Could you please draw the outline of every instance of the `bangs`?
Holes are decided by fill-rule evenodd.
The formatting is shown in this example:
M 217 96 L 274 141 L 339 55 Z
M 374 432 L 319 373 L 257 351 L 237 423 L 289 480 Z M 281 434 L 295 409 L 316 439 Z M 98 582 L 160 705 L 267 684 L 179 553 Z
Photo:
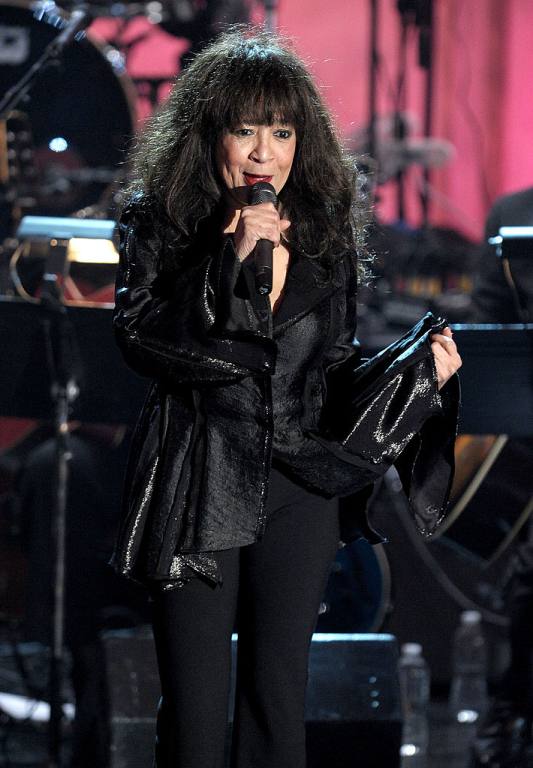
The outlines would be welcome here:
M 255 85 L 248 89 L 240 87 L 237 94 L 233 94 L 221 116 L 222 118 L 220 127 L 227 130 L 231 130 L 244 123 L 260 125 L 291 124 L 295 126 L 301 122 L 303 109 L 292 88 L 286 88 L 278 89 L 274 87 L 269 87 L 261 91 Z
M 293 73 L 287 64 L 276 59 L 259 57 L 256 61 L 245 60 L 235 62 L 227 74 L 226 87 L 218 89 L 218 93 L 211 103 L 217 132 L 231 130 L 244 123 L 263 125 L 290 124 L 302 130 L 307 110 L 305 98 L 302 92 L 301 73 Z

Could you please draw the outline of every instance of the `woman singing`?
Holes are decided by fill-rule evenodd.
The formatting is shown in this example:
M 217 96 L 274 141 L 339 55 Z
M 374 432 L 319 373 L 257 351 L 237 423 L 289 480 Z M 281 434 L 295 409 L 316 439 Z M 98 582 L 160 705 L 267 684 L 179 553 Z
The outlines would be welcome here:
M 303 62 L 272 34 L 227 33 L 197 56 L 177 82 L 166 104 L 145 131 L 135 157 L 131 192 L 121 217 L 121 261 L 117 282 L 115 326 L 120 347 L 132 369 L 154 380 L 132 445 L 123 523 L 114 559 L 117 570 L 148 584 L 154 603 L 154 629 L 162 692 L 157 719 L 156 768 L 223 768 L 233 629 L 238 628 L 238 672 L 232 748 L 232 768 L 305 768 L 304 704 L 309 646 L 325 584 L 340 540 L 352 540 L 360 530 L 373 537 L 358 507 L 352 506 L 341 520 L 338 499 L 369 489 L 387 461 L 405 458 L 419 435 L 412 423 L 425 424 L 445 412 L 445 395 L 438 392 L 461 364 L 448 328 L 433 336 L 417 357 L 416 382 L 406 388 L 403 374 L 393 381 L 394 396 L 403 398 L 389 437 L 384 437 L 382 414 L 369 413 L 358 426 L 355 451 L 329 437 L 328 403 L 336 372 L 357 368 L 358 354 L 354 344 L 358 247 L 362 235 L 357 212 L 354 171 L 342 151 L 329 114 Z M 260 239 L 273 244 L 273 286 L 269 296 L 256 291 L 254 251 Z M 278 201 L 250 205 L 250 190 L 260 181 L 272 185 Z M 427 502 L 421 515 L 428 530 L 435 526 L 439 512 Z

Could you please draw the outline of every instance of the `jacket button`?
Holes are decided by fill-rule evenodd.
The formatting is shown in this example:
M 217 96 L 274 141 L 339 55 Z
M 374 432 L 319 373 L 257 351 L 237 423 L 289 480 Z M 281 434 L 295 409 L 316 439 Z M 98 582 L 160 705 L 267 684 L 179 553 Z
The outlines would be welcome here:
M 265 371 L 269 371 L 271 368 L 272 367 L 270 362 L 269 361 L 265 361 L 262 366 L 262 369 Z

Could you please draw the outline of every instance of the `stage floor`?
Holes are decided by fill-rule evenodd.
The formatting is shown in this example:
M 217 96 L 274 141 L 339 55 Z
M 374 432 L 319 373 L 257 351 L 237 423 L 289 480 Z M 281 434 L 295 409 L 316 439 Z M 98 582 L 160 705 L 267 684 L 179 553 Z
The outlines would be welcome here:
M 34 690 L 45 690 L 47 667 L 45 654 L 33 651 L 39 647 L 21 643 L 22 658 L 16 660 L 12 643 L 0 640 L 0 768 L 45 768 L 47 755 L 47 722 L 24 721 L 16 720 L 7 715 L 6 699 L 2 698 L 3 693 L 23 695 L 27 690 L 21 678 L 21 664 L 25 669 Z M 429 753 L 425 761 L 405 757 L 401 768 L 470 768 L 470 745 L 475 733 L 475 725 L 460 726 L 452 724 L 448 715 L 445 697 L 433 697 L 429 709 L 430 731 Z M 394 768 L 375 763 L 370 756 L 353 754 L 353 768 Z M 67 766 L 70 747 L 70 726 L 67 722 L 64 743 L 64 765 Z M 533 747 L 531 753 L 523 764 L 512 768 L 533 768 Z M 72 701 L 72 692 L 66 683 L 64 691 L 65 700 Z M 322 768 L 336 768 L 331 760 Z M 145 737 L 151 739 L 150 731 L 146 731 Z M 27 714 L 35 714 L 34 708 Z M 148 722 L 147 728 L 153 728 Z
M 402 762 L 402 768 L 469 768 L 469 744 L 474 732 L 468 729 L 462 733 L 451 727 L 447 715 L 446 703 L 442 701 L 432 701 L 430 709 L 430 753 L 425 761 L 416 761 L 413 757 Z M 3 723 L 0 727 L 0 767 L 5 768 L 43 768 L 46 763 L 46 725 L 42 723 L 38 724 L 11 725 Z M 533 768 L 533 751 L 523 765 L 515 768 Z M 65 758 L 68 760 L 69 742 L 67 737 L 65 744 Z M 358 768 L 361 762 L 354 754 L 354 768 Z M 331 763 L 323 768 L 336 768 Z M 373 768 L 390 768 L 386 766 L 373 766 Z

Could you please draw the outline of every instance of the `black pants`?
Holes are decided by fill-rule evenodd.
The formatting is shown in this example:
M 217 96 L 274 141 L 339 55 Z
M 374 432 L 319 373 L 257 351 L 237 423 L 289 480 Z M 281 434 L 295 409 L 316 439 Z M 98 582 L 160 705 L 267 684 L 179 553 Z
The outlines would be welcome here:
M 305 768 L 304 705 L 309 647 L 330 568 L 338 547 L 339 531 L 337 504 L 307 492 L 274 470 L 269 493 L 268 525 L 262 541 L 250 546 L 216 553 L 224 585 L 213 587 L 198 578 L 181 588 L 155 596 L 154 627 L 162 693 L 157 725 L 156 768 L 223 768 L 231 663 L 231 636 L 236 620 L 239 636 L 236 703 L 235 707 L 232 752 L 232 768 Z

